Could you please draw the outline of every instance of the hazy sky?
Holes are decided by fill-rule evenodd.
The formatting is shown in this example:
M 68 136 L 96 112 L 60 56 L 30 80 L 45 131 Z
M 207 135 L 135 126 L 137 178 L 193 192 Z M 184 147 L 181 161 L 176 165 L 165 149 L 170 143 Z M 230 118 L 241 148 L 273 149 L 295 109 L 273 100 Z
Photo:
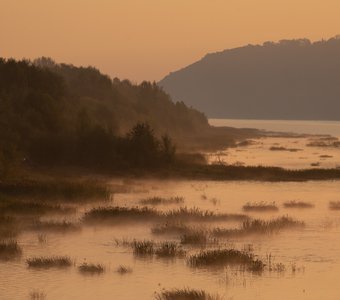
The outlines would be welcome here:
M 261 43 L 267 40 L 306 37 L 314 40 L 330 37 L 340 33 L 340 0 L 0 0 L 0 57 L 33 58 L 41 56 L 50 56 L 58 62 L 72 63 L 76 65 L 93 65 L 113 77 L 128 78 L 138 82 L 144 79 L 151 80 L 159 80 L 170 72 L 185 66 L 199 59 L 207 53 L 244 45 L 250 43 Z

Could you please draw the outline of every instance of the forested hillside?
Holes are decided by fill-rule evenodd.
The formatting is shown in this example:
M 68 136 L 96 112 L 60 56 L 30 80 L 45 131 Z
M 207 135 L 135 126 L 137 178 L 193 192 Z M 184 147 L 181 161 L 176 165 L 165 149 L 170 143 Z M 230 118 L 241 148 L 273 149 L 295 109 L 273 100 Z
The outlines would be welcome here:
M 90 66 L 86 68 L 54 63 L 51 59 L 41 58 L 31 62 L 0 59 L 0 175 L 5 174 L 16 165 L 58 165 L 118 169 L 137 167 L 147 168 L 164 166 L 173 160 L 176 148 L 203 147 L 218 143 L 224 144 L 233 143 L 235 139 L 243 135 L 243 131 L 230 129 L 226 130 L 210 127 L 206 118 L 203 114 L 181 102 L 174 103 L 168 95 L 154 83 L 144 82 L 138 85 L 125 80 L 111 79 Z

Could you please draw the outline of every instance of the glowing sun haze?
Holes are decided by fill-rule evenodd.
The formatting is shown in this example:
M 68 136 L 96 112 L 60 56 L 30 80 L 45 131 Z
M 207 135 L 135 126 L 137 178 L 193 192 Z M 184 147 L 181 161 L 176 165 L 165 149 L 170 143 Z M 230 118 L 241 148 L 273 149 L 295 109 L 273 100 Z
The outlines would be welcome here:
M 306 37 L 315 40 L 332 37 L 340 32 L 340 0 L 334 0 L 170 0 L 24 0 L 0 0 L 0 57 L 35 58 L 41 56 L 50 56 L 58 62 L 72 63 L 76 65 L 93 65 L 113 77 L 128 78 L 138 82 L 142 80 L 159 80 L 170 72 L 185 66 L 199 59 L 207 53 L 252 43 L 261 43 L 265 41 Z

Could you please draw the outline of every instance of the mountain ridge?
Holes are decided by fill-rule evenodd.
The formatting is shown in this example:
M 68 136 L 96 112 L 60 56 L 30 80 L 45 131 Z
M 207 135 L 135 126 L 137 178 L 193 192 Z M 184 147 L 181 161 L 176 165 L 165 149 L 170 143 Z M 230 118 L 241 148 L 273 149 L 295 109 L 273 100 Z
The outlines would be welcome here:
M 202 111 L 212 118 L 265 119 L 340 120 L 340 115 L 336 113 L 340 108 L 340 36 L 326 40 L 312 42 L 307 39 L 287 40 L 282 40 L 276 43 L 272 42 L 266 42 L 261 45 L 249 45 L 207 54 L 200 60 L 168 75 L 158 83 L 173 99 L 182 101 L 186 104 Z

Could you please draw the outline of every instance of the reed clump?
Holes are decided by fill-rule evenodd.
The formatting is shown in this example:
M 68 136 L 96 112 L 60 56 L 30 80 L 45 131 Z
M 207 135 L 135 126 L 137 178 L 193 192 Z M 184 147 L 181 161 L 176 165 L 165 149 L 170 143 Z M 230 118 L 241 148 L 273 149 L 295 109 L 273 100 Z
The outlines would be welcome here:
M 203 290 L 200 290 L 185 288 L 181 289 L 166 290 L 156 294 L 155 296 L 155 300 L 222 300 L 221 296 L 216 295 L 212 295 L 208 293 Z
M 7 241 L 0 241 L 0 260 L 8 260 L 16 258 L 22 255 L 22 250 L 20 246 L 18 245 L 17 241 L 13 240 L 9 240 Z
M 242 223 L 241 227 L 236 229 L 232 229 L 216 228 L 212 230 L 212 235 L 216 237 L 241 237 L 252 234 L 271 234 L 280 232 L 281 230 L 293 228 L 301 228 L 305 226 L 305 224 L 303 221 L 299 221 L 287 216 L 283 216 L 272 220 L 267 220 L 269 221 L 259 219 L 247 220 Z
M 227 265 L 242 265 L 248 267 L 252 271 L 254 270 L 259 271 L 264 269 L 265 265 L 261 260 L 256 259 L 252 253 L 244 251 L 240 251 L 235 249 L 218 249 L 212 250 L 202 251 L 189 257 L 187 263 L 192 267 L 223 267 Z
M 146 207 L 121 207 L 115 206 L 117 207 L 103 207 L 95 208 L 85 213 L 83 220 L 86 222 L 92 222 L 92 221 L 96 222 L 100 221 L 101 222 L 110 222 L 126 220 L 131 221 L 141 221 L 154 220 L 160 217 L 160 213 L 153 209 Z
M 173 242 L 169 242 L 165 241 L 167 242 L 163 242 L 155 249 L 155 253 L 158 257 L 169 258 L 179 257 L 183 257 L 185 256 L 185 252 L 177 243 Z
M 264 202 L 256 202 L 252 203 L 248 202 L 241 208 L 245 211 L 250 212 L 248 211 L 262 212 L 273 211 L 277 211 L 279 210 L 275 203 L 274 202 L 270 203 Z
M 168 211 L 163 214 L 167 219 L 174 220 L 179 219 L 189 221 L 199 221 L 197 222 L 204 221 L 240 221 L 244 220 L 248 218 L 248 216 L 241 214 L 214 213 L 213 211 L 206 210 L 202 210 L 196 207 L 190 208 L 184 207 L 180 207 L 180 208 Z
M 207 232 L 203 230 L 192 230 L 185 233 L 180 236 L 180 240 L 181 244 L 186 245 L 204 245 L 208 243 L 208 239 Z
M 155 252 L 155 243 L 152 241 L 145 240 L 143 241 L 138 241 L 134 240 L 132 243 L 133 253 L 136 255 L 142 256 L 147 255 L 153 255 Z
M 99 264 L 87 263 L 85 262 L 79 266 L 78 267 L 79 272 L 85 274 L 101 274 L 105 272 L 105 269 L 103 265 Z
M 314 206 L 315 205 L 309 202 L 307 202 L 292 200 L 292 201 L 286 202 L 284 203 L 284 207 L 287 208 L 301 208 L 299 209 L 308 208 L 313 208 Z
M 99 221 L 103 222 L 124 221 L 156 221 L 165 220 L 168 222 L 174 222 L 178 220 L 183 221 L 195 221 L 199 222 L 210 221 L 240 221 L 249 218 L 245 215 L 237 214 L 215 213 L 208 210 L 202 210 L 196 207 L 192 208 L 183 207 L 163 212 L 147 207 L 120 207 L 103 207 L 95 208 L 85 213 L 83 220 L 86 222 Z
M 70 258 L 65 256 L 54 256 L 52 257 L 34 257 L 26 260 L 26 262 L 29 268 L 65 268 L 70 267 L 72 266 L 72 262 Z
M 138 241 L 134 240 L 130 245 L 131 245 L 133 249 L 133 253 L 137 256 L 151 256 L 155 255 L 160 258 L 170 258 L 181 257 L 185 256 L 185 252 L 178 243 L 170 241 L 160 242 L 162 243 L 156 243 L 153 241 L 148 240 Z
M 167 205 L 176 204 L 180 204 L 184 203 L 184 198 L 182 197 L 173 197 L 169 198 L 155 197 L 150 197 L 152 198 L 143 199 L 139 202 L 143 205 Z

